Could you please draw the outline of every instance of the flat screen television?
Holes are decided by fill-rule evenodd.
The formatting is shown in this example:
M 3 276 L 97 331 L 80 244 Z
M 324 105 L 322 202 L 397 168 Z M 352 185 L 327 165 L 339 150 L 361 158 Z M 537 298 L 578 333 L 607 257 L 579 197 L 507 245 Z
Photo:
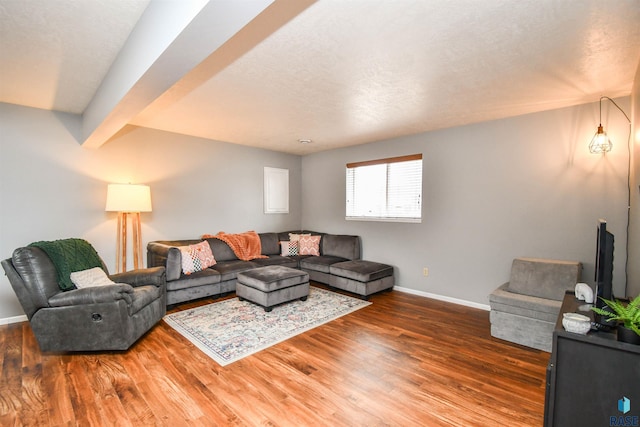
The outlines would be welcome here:
M 597 229 L 597 239 L 595 269 L 595 280 L 596 294 L 595 306 L 602 309 L 607 310 L 608 306 L 603 302 L 601 298 L 609 299 L 613 298 L 612 286 L 613 272 L 614 248 L 614 235 L 607 230 L 607 223 L 604 219 L 599 219 Z M 595 314 L 594 321 L 596 328 L 601 328 L 605 329 L 614 326 L 615 322 L 607 322 L 603 316 Z

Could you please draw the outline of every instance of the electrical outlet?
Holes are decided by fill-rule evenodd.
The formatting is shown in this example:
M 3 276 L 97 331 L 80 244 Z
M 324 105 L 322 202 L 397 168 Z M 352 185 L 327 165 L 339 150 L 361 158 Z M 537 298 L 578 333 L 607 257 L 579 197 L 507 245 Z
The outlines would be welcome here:
M 423 270 L 423 276 L 427 277 L 429 274 L 429 269 L 426 267 L 424 267 Z

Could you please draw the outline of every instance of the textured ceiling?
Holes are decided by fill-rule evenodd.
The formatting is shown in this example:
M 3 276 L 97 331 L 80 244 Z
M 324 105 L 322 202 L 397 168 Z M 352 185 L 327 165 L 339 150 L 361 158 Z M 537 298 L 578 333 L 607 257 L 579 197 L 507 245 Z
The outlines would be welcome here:
M 147 5 L 150 0 L 0 0 L 0 101 L 33 107 L 80 114 L 84 111 Z
M 232 0 L 206 6 L 149 67 L 153 72 L 142 73 L 126 95 L 139 101 L 135 109 L 122 107 L 132 100 L 113 104 L 111 113 L 119 112 L 120 121 L 95 145 L 99 145 L 124 126 L 133 125 L 298 154 L 303 154 L 454 126 L 596 101 L 602 95 L 613 97 L 629 95 L 640 56 L 640 2 L 633 0 L 584 1 L 516 0 L 389 1 L 385 0 L 254 1 L 255 12 L 231 11 Z M 135 1 L 0 1 L 2 78 L 0 82 L 0 101 L 79 113 L 86 107 L 146 3 Z M 207 14 L 220 18 L 220 5 L 228 3 L 229 17 L 243 13 L 252 17 L 215 43 L 207 31 Z M 170 71 L 176 76 L 150 96 L 150 90 L 134 90 Z M 25 11 L 27 4 L 51 10 L 50 3 L 68 6 L 57 10 L 53 20 Z M 170 64 L 187 63 L 194 63 L 175 73 Z M 297 139 L 312 139 L 312 144 L 301 145 Z

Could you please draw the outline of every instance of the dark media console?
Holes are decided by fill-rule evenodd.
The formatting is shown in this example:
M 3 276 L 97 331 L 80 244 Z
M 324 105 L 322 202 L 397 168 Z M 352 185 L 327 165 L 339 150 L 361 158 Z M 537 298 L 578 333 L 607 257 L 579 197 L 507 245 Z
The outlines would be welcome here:
M 565 331 L 562 325 L 563 313 L 574 312 L 588 316 L 593 320 L 594 316 L 583 301 L 577 300 L 572 292 L 566 292 L 553 335 L 553 350 L 547 370 L 544 423 L 546 427 L 562 427 L 567 426 L 596 427 L 616 425 L 640 426 L 640 346 L 617 341 L 616 331 L 591 330 L 586 336 Z

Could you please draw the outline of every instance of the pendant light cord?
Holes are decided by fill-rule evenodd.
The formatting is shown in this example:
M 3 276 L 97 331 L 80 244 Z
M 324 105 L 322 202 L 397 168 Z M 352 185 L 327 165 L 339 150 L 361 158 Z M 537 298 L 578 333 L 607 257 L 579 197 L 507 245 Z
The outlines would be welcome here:
M 629 241 L 630 225 L 631 194 L 630 170 L 631 168 L 631 138 L 632 124 L 630 119 L 618 104 L 612 99 L 606 96 L 602 96 L 600 99 L 600 125 L 602 121 L 602 100 L 605 99 L 609 100 L 625 117 L 629 124 L 629 130 L 627 144 L 628 157 L 627 160 L 627 213 L 626 236 L 625 270 L 625 298 L 627 293 L 628 275 L 629 251 L 630 247 Z

